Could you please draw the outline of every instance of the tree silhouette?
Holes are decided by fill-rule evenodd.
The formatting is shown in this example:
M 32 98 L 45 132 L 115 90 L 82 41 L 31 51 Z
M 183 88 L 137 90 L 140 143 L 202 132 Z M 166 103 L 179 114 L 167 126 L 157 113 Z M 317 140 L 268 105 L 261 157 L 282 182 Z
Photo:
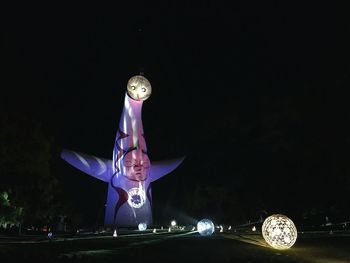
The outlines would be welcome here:
M 0 168 L 1 186 L 2 190 L 10 190 L 12 194 L 12 204 L 19 207 L 23 207 L 23 219 L 26 224 L 45 224 L 52 218 L 54 211 L 52 204 L 55 194 L 55 188 L 57 184 L 57 180 L 52 175 L 50 169 L 50 164 L 52 156 L 52 141 L 44 132 L 39 122 L 34 120 L 31 115 L 19 114 L 13 112 L 9 113 L 2 112 L 0 115 Z
M 5 190 L 4 192 L 0 192 L 0 227 L 5 228 L 10 227 L 14 225 L 16 225 L 20 223 L 22 218 L 23 209 L 22 207 L 18 207 L 11 205 L 8 194 Z

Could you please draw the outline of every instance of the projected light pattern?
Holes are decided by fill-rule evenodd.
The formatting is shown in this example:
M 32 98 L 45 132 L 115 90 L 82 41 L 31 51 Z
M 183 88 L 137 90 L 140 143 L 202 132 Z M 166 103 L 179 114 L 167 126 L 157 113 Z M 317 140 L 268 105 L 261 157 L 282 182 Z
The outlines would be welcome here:
M 203 219 L 197 223 L 197 231 L 198 231 L 200 235 L 205 236 L 209 236 L 213 234 L 215 228 L 213 222 L 211 220 L 207 219 Z
M 131 207 L 136 208 L 140 208 L 145 204 L 146 196 L 144 191 L 140 188 L 133 188 L 129 190 L 128 195 L 128 203 Z
M 262 233 L 265 240 L 270 246 L 276 249 L 281 249 L 279 250 L 287 249 L 293 246 L 296 241 L 297 237 L 297 230 L 292 220 L 290 220 L 287 216 L 280 214 L 275 214 L 266 218 L 262 226 Z
M 143 102 L 150 97 L 152 90 L 150 83 L 145 77 L 139 75 L 133 77 L 128 81 L 123 110 L 117 131 L 113 151 L 112 161 L 76 152 L 66 150 L 62 151 L 61 156 L 64 160 L 80 170 L 104 182 L 108 183 L 108 193 L 105 214 L 105 226 L 120 227 L 138 227 L 140 221 L 149 226 L 152 225 L 152 196 L 151 183 L 174 170 L 183 160 L 183 158 L 168 160 L 160 162 L 151 162 L 149 158 L 144 134 L 141 116 Z
M 138 227 L 139 231 L 143 231 L 147 229 L 147 224 L 145 223 L 139 223 Z

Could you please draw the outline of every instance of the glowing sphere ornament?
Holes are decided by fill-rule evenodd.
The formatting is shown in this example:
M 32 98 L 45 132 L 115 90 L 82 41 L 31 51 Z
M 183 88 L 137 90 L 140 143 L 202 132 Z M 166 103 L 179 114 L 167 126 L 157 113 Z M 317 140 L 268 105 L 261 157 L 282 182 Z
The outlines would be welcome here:
M 139 223 L 138 226 L 139 231 L 143 231 L 147 229 L 147 224 L 145 223 Z
M 198 231 L 200 235 L 204 236 L 208 236 L 212 235 L 215 229 L 214 225 L 212 221 L 208 219 L 203 219 L 197 223 L 197 231 Z
M 287 249 L 293 246 L 297 238 L 297 230 L 292 220 L 290 220 L 287 216 L 280 214 L 275 214 L 266 218 L 262 226 L 262 233 L 265 240 L 270 246 L 276 249 L 282 250 Z

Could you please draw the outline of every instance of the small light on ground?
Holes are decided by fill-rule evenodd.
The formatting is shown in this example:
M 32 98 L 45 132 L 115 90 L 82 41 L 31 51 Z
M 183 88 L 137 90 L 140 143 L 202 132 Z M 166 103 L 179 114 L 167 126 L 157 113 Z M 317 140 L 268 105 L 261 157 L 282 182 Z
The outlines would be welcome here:
M 145 223 L 139 223 L 138 227 L 139 231 L 145 231 L 147 228 L 147 224 Z
M 215 229 L 214 225 L 212 221 L 208 219 L 203 219 L 197 223 L 197 231 L 198 231 L 200 235 L 204 236 L 208 236 L 212 235 Z

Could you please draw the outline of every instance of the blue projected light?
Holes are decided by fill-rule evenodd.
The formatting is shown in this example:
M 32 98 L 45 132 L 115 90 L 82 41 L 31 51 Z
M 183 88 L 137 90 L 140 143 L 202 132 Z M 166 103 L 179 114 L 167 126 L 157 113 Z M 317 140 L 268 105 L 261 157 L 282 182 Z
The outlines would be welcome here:
M 207 219 L 203 219 L 197 223 L 197 231 L 198 231 L 200 235 L 205 236 L 209 236 L 213 234 L 215 228 L 213 222 L 211 220 Z
M 139 231 L 143 231 L 147 229 L 147 224 L 145 223 L 139 223 L 138 226 Z

